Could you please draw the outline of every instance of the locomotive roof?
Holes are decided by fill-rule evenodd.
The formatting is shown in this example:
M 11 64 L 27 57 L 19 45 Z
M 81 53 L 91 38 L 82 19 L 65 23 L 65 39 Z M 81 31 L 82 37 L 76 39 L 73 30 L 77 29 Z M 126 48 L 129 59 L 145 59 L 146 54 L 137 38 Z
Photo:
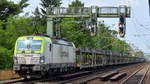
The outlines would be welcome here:
M 68 42 L 64 40 L 58 39 L 52 39 L 52 42 L 55 44 L 59 44 L 72 46 L 73 45 L 72 42 Z
M 66 41 L 61 39 L 56 39 L 44 36 L 36 36 L 32 35 L 30 36 L 22 36 L 18 38 L 18 40 L 22 40 L 24 38 L 33 37 L 40 38 L 44 40 L 48 41 L 52 40 L 50 41 L 54 44 L 58 44 L 71 46 L 75 45 L 71 42 Z

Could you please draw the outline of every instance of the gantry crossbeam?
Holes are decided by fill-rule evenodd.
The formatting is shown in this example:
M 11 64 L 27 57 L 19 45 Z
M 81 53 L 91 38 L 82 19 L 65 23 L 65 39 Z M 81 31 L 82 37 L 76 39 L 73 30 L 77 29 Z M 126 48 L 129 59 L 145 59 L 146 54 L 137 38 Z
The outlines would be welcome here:
M 60 18 L 69 17 L 67 18 L 76 17 L 85 17 L 89 18 L 87 17 L 92 17 L 93 14 L 96 14 L 98 18 L 116 18 L 120 17 L 121 14 L 125 14 L 123 15 L 128 18 L 129 16 L 130 18 L 130 7 L 123 6 L 115 7 L 97 7 L 94 6 L 90 7 L 71 7 L 73 8 L 62 7 L 48 8 L 47 11 L 48 9 L 47 13 L 49 18 L 57 18 L 55 17 Z

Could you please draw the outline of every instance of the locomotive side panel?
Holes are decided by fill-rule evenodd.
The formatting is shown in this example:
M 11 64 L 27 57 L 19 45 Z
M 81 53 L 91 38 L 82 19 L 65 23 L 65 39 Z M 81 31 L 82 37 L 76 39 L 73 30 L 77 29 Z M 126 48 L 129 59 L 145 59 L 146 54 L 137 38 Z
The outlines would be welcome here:
M 52 64 L 56 64 L 54 65 L 63 67 L 67 66 L 70 67 L 68 66 L 73 66 L 75 63 L 75 53 L 74 55 L 75 51 L 74 53 L 74 47 L 66 45 L 57 44 L 53 44 L 52 49 Z

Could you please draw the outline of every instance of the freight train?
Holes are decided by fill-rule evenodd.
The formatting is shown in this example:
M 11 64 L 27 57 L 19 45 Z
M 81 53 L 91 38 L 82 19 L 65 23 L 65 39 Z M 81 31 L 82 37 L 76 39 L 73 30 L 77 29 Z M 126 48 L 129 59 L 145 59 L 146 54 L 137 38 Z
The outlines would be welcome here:
M 29 36 L 23 36 L 18 38 L 15 45 L 14 56 L 14 62 L 13 69 L 20 75 L 27 78 L 28 77 L 39 77 L 56 73 L 68 72 L 75 69 L 79 70 L 87 68 L 95 68 L 100 66 L 113 65 L 129 63 L 131 63 L 142 62 L 146 60 L 143 58 L 130 56 L 116 53 L 112 53 L 111 51 L 104 51 L 97 49 L 76 49 L 75 45 L 71 42 L 63 41 L 65 40 L 54 39 L 47 36 L 39 35 L 33 35 Z

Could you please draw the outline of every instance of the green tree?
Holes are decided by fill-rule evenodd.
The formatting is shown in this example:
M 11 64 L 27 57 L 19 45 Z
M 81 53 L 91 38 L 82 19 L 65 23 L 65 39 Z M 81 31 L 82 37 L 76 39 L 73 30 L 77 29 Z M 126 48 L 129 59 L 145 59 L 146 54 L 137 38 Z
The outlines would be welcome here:
M 49 6 L 50 13 L 52 9 L 51 8 L 55 7 L 59 7 L 61 4 L 61 0 L 41 0 L 40 6 L 41 5 L 42 6 L 41 10 L 43 15 L 45 16 L 46 14 L 46 10 Z
M 135 56 L 142 57 L 144 57 L 144 53 L 141 51 L 137 51 L 136 53 L 135 51 Z
M 89 37 L 89 32 L 90 31 L 86 30 L 85 21 L 87 19 L 83 18 L 65 18 L 62 20 L 61 27 L 62 37 L 64 37 L 68 39 L 68 40 L 73 42 L 75 43 L 77 47 L 85 47 L 89 45 L 90 45 L 91 42 L 88 42 L 91 41 Z M 84 3 L 80 2 L 82 1 L 76 0 L 74 1 L 70 4 L 69 5 L 70 10 L 68 10 L 68 12 L 71 12 L 71 10 L 74 10 L 74 12 L 78 12 L 80 10 L 78 9 L 84 7 Z M 89 41 L 87 42 L 86 42 L 87 40 Z M 74 8 L 76 9 L 71 9 Z
M 7 24 L 7 28 L 6 32 L 7 38 L 10 38 L 10 37 L 14 39 L 11 39 L 13 40 L 7 39 L 6 44 L 7 44 L 11 45 L 7 47 L 6 45 L 6 48 L 10 49 L 14 47 L 14 44 L 17 38 L 21 36 L 27 35 L 31 35 L 35 33 L 34 30 L 34 26 L 30 23 L 32 23 L 32 17 L 28 18 L 20 17 L 16 18 L 10 17 L 8 21 L 9 21 Z M 37 28 L 38 26 L 39 33 L 45 33 L 46 28 L 45 28 L 42 26 L 38 25 Z
M 34 17 L 32 17 L 32 24 L 34 28 L 34 32 L 37 33 L 39 33 L 39 26 L 44 26 L 45 28 L 43 29 L 47 30 L 45 29 L 46 27 L 46 17 L 42 17 L 41 13 L 40 12 L 38 6 L 33 13 L 34 15 Z M 43 32 L 46 33 L 46 32 L 47 31 Z
M 55 7 L 59 7 L 61 4 L 61 0 L 41 0 L 40 6 L 41 4 L 42 8 L 40 8 L 40 11 L 38 7 L 37 7 L 33 13 L 34 15 L 33 19 L 33 23 L 35 27 L 36 31 L 38 31 L 38 30 L 37 26 L 40 25 L 44 25 L 42 26 L 46 27 L 47 19 L 47 12 L 46 14 L 47 8 L 50 10 L 50 13 L 52 9 L 51 8 Z M 54 19 L 55 21 L 55 18 Z
M 3 69 L 10 68 L 12 64 L 12 60 L 11 59 L 9 50 L 1 46 L 0 47 L 0 66 L 1 64 L 0 69 Z
M 68 18 L 70 19 L 66 18 L 64 19 L 63 20 L 61 24 L 61 28 L 62 34 L 61 32 L 62 37 L 67 38 L 68 41 L 71 41 L 75 43 L 76 47 L 86 47 L 87 45 L 86 38 L 87 40 L 86 34 L 84 34 L 82 30 L 78 30 L 78 26 L 77 25 L 74 21 L 75 21 L 74 18 Z
M 27 7 L 29 4 L 25 3 L 29 0 L 22 0 L 17 4 L 14 3 L 14 2 L 6 0 L 1 0 L 0 3 L 0 21 L 6 21 L 9 16 L 12 15 L 16 15 L 22 12 L 23 8 Z
M 18 34 L 20 33 L 16 32 L 15 31 L 17 27 L 19 31 L 20 30 L 22 29 L 18 28 L 18 24 L 19 24 L 21 24 L 20 22 L 22 21 L 19 21 L 17 25 L 16 23 L 15 25 L 16 21 L 16 18 L 13 16 L 17 16 L 17 15 L 22 12 L 23 8 L 27 7 L 30 4 L 27 4 L 27 1 L 29 0 L 20 0 L 20 2 L 16 4 L 14 2 L 6 0 L 1 0 L 0 3 L 0 34 L 1 32 L 0 37 L 0 66 L 1 64 L 0 69 L 5 69 L 12 68 L 13 60 L 11 59 L 13 59 L 12 55 L 13 57 L 13 52 L 15 41 L 19 35 L 17 36 L 14 35 Z M 24 25 L 19 26 L 21 27 Z
M 80 0 L 77 0 L 73 1 L 70 5 L 69 3 L 69 7 L 84 7 L 84 2 L 83 4 Z

